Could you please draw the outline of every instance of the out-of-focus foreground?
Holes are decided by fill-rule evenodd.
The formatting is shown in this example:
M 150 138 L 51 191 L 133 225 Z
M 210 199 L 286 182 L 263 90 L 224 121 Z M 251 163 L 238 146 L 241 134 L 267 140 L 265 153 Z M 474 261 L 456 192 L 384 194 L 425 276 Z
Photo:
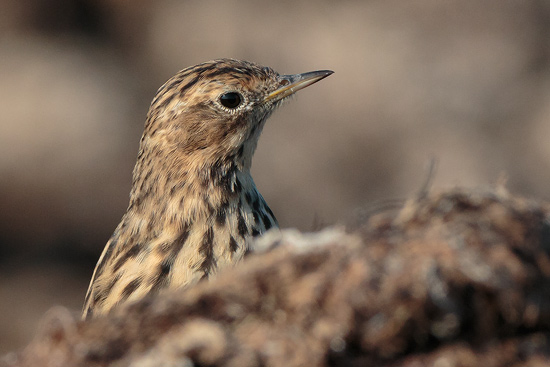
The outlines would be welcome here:
M 185 290 L 162 293 L 115 309 L 112 313 L 80 322 L 65 308 L 52 309 L 45 318 L 38 336 L 20 353 L 11 353 L 0 360 L 0 367 L 201 366 L 253 367 L 260 366 L 310 366 L 415 367 L 419 366 L 508 367 L 546 366 L 550 361 L 550 272 L 548 206 L 512 196 L 501 188 L 493 191 L 473 190 L 455 190 L 427 195 L 408 202 L 401 210 L 377 212 L 364 218 L 355 229 L 347 233 L 340 228 L 327 228 L 320 232 L 305 235 L 289 230 L 283 231 L 283 241 L 268 234 L 261 239 L 269 251 L 250 256 L 238 267 L 226 270 L 218 277 Z
M 214 58 L 231 57 L 259 62 L 285 74 L 331 68 L 336 74 L 315 88 L 310 88 L 271 117 L 258 146 L 253 169 L 256 183 L 283 226 L 306 230 L 350 216 L 354 209 L 379 200 L 408 196 L 418 189 L 426 177 L 425 162 L 432 157 L 439 160 L 435 186 L 491 184 L 505 171 L 511 191 L 541 198 L 550 197 L 550 2 L 543 0 L 505 1 L 501 0 L 404 1 L 283 2 L 219 1 L 5 0 L 0 8 L 0 353 L 17 348 L 29 340 L 41 315 L 54 304 L 79 309 L 96 259 L 127 205 L 131 174 L 147 108 L 157 88 L 178 69 Z

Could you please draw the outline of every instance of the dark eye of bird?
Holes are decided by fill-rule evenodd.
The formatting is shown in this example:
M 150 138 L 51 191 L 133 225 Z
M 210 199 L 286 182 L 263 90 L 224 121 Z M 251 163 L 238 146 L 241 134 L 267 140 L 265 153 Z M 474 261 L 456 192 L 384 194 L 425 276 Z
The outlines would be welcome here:
M 241 104 L 242 100 L 242 98 L 240 94 L 235 92 L 224 93 L 220 98 L 220 102 L 224 107 L 228 108 L 233 109 L 237 107 Z

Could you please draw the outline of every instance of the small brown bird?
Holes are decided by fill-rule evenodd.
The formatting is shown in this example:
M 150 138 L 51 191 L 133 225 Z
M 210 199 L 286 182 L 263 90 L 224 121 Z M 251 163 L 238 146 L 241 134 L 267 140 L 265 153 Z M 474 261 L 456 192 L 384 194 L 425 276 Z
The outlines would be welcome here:
M 167 81 L 158 91 L 150 106 L 134 171 L 129 205 L 127 210 L 99 258 L 86 295 L 83 318 L 105 313 L 120 303 L 136 300 L 148 294 L 167 288 L 173 289 L 191 285 L 215 273 L 219 269 L 239 261 L 250 248 L 250 243 L 253 238 L 278 225 L 274 215 L 258 191 L 250 174 L 251 160 L 266 120 L 281 102 L 294 93 L 330 75 L 332 71 L 325 70 L 293 75 L 280 75 L 270 68 L 232 59 L 220 59 L 186 68 Z

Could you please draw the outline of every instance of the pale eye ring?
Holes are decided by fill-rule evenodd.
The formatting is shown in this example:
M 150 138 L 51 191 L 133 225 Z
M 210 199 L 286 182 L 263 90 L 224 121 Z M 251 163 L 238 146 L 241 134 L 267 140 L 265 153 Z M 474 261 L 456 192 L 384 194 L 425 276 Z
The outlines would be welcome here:
M 243 98 L 239 93 L 235 92 L 230 92 L 222 94 L 219 98 L 220 104 L 225 107 L 231 109 L 235 109 L 239 107 L 242 103 L 244 99 Z

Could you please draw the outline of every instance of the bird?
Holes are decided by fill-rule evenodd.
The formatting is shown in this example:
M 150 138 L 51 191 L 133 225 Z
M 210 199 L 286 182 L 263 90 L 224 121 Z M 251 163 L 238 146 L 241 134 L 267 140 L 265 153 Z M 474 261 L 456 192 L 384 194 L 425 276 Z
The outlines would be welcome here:
M 250 172 L 253 157 L 260 135 L 268 117 L 286 100 L 296 92 L 331 75 L 333 71 L 323 70 L 291 75 L 281 75 L 272 69 L 252 62 L 230 59 L 217 59 L 183 69 L 159 88 L 148 111 L 136 163 L 133 171 L 129 205 L 119 224 L 105 246 L 95 268 L 86 294 L 82 315 L 83 319 L 105 314 L 121 304 L 133 302 L 151 294 L 170 289 L 186 288 L 214 275 L 222 268 L 236 264 L 250 251 L 254 238 L 279 225 L 275 216 L 257 189 Z

